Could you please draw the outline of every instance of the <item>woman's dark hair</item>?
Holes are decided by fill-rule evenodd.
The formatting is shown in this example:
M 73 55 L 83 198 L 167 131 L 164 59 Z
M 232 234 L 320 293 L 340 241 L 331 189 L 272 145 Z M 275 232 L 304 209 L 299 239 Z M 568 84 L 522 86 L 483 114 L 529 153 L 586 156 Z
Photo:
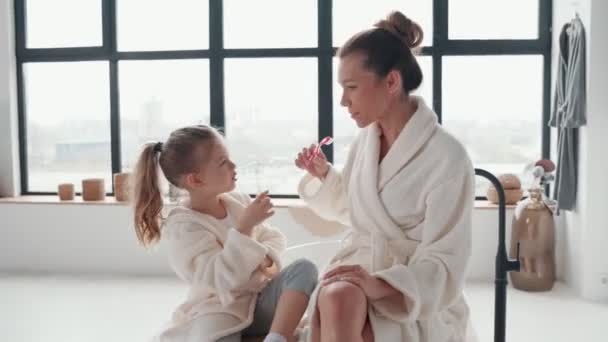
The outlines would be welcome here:
M 337 55 L 341 58 L 354 53 L 361 53 L 366 56 L 364 67 L 373 72 L 379 77 L 384 77 L 392 70 L 399 71 L 402 79 L 404 92 L 408 94 L 419 87 L 422 81 L 422 72 L 412 50 L 416 48 L 421 44 L 423 37 L 423 32 L 420 26 L 398 11 L 394 11 L 389 14 L 387 18 L 376 23 L 374 28 L 360 32 L 349 39 L 338 51 Z

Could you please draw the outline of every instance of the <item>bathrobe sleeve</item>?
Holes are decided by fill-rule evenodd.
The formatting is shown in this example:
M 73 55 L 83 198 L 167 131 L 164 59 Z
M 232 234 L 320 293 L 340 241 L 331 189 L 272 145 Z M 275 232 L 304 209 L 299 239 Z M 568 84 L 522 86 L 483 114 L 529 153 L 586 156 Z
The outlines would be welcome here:
M 323 218 L 332 221 L 336 221 L 345 225 L 350 225 L 350 221 L 348 203 L 346 192 L 341 172 L 338 171 L 331 165 L 327 175 L 322 182 L 309 174 L 305 175 L 298 188 L 300 196 L 314 212 Z
M 256 238 L 258 242 L 267 248 L 267 254 L 274 262 L 274 263 L 279 271 L 282 267 L 281 260 L 281 254 L 285 251 L 286 247 L 286 238 L 282 232 L 270 225 L 264 224 L 259 227 Z
M 466 266 L 471 253 L 471 241 L 472 211 L 474 200 L 474 172 L 472 166 L 432 188 L 426 199 L 426 209 L 422 240 L 407 265 L 399 264 L 373 274 L 384 280 L 401 293 L 371 303 L 378 313 L 396 321 L 409 321 L 424 320 L 452 305 L 462 293 L 465 277 Z
M 235 299 L 231 291 L 245 284 L 265 257 L 269 250 L 267 246 L 252 239 L 231 228 L 228 232 L 223 247 L 217 239 L 216 235 L 198 223 L 192 222 L 180 222 L 171 227 L 168 240 L 170 261 L 173 267 L 180 276 L 194 286 L 198 286 L 211 289 L 217 292 L 223 306 L 229 303 Z
M 322 218 L 332 221 L 336 221 L 346 226 L 350 226 L 350 214 L 347 187 L 351 171 L 357 152 L 359 137 L 351 146 L 347 160 L 343 169 L 339 171 L 331 165 L 327 175 L 322 181 L 308 173 L 303 177 L 298 186 L 298 192 L 300 196 L 313 211 Z
M 264 223 L 256 227 L 254 233 L 255 231 L 254 239 L 267 248 L 267 254 L 274 262 L 274 263 L 279 271 L 282 267 L 281 260 L 281 254 L 286 250 L 286 237 L 282 232 L 268 223 L 264 222 Z M 252 201 L 248 194 L 241 194 L 243 203 L 248 206 Z

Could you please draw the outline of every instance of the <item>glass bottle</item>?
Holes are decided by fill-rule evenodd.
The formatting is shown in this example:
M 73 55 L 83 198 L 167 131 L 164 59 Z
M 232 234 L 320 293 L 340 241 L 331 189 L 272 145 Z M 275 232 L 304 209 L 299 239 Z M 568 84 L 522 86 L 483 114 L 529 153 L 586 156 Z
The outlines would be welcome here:
M 510 258 L 516 258 L 517 244 L 520 243 L 520 256 L 521 268 L 520 272 L 511 272 L 511 281 L 515 288 L 528 291 L 546 291 L 551 290 L 555 282 L 555 224 L 553 213 L 544 201 L 541 187 L 536 187 L 529 190 L 529 198 L 519 202 L 516 208 L 512 223 L 510 251 Z

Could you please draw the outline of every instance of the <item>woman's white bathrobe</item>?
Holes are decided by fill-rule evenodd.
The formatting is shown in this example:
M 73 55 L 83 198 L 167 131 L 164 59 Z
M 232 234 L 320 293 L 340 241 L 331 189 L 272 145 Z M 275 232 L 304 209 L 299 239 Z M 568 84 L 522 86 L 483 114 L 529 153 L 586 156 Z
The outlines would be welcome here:
M 323 183 L 307 174 L 299 184 L 300 195 L 316 213 L 325 218 L 339 221 L 350 227 L 351 232 L 331 262 L 330 267 L 340 264 L 360 264 L 375 276 L 384 280 L 401 293 L 370 303 L 369 318 L 377 341 L 440 342 L 458 342 L 466 340 L 469 311 L 462 294 L 467 264 L 471 253 L 471 222 L 474 199 L 474 169 L 463 145 L 438 125 L 436 115 L 419 97 L 413 97 L 418 103 L 418 109 L 403 129 L 383 160 L 379 164 L 380 130 L 375 122 L 362 130 L 351 147 L 344 169 L 340 173 L 331 167 Z M 316 303 L 317 288 L 310 303 Z
M 254 310 L 258 292 L 262 290 L 270 279 L 257 268 L 268 254 L 280 270 L 280 254 L 285 250 L 285 237 L 281 232 L 265 224 L 256 226 L 251 238 L 243 235 L 233 228 L 228 228 L 211 216 L 191 210 L 186 203 L 177 207 L 170 212 L 163 226 L 162 235 L 167 244 L 170 264 L 179 277 L 191 286 L 186 302 L 179 306 L 167 327 L 155 340 L 162 342 L 208 342 L 244 329 L 252 323 Z M 229 214 L 236 220 L 251 201 L 248 195 L 235 192 L 220 195 Z

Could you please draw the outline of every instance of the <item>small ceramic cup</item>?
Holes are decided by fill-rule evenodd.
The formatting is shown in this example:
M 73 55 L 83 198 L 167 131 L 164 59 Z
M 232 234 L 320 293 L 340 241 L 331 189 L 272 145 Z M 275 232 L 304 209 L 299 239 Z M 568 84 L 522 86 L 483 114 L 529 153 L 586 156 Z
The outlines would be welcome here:
M 75 195 L 74 188 L 74 184 L 70 183 L 63 183 L 58 185 L 58 195 L 60 200 L 65 201 L 74 200 L 74 193 Z

